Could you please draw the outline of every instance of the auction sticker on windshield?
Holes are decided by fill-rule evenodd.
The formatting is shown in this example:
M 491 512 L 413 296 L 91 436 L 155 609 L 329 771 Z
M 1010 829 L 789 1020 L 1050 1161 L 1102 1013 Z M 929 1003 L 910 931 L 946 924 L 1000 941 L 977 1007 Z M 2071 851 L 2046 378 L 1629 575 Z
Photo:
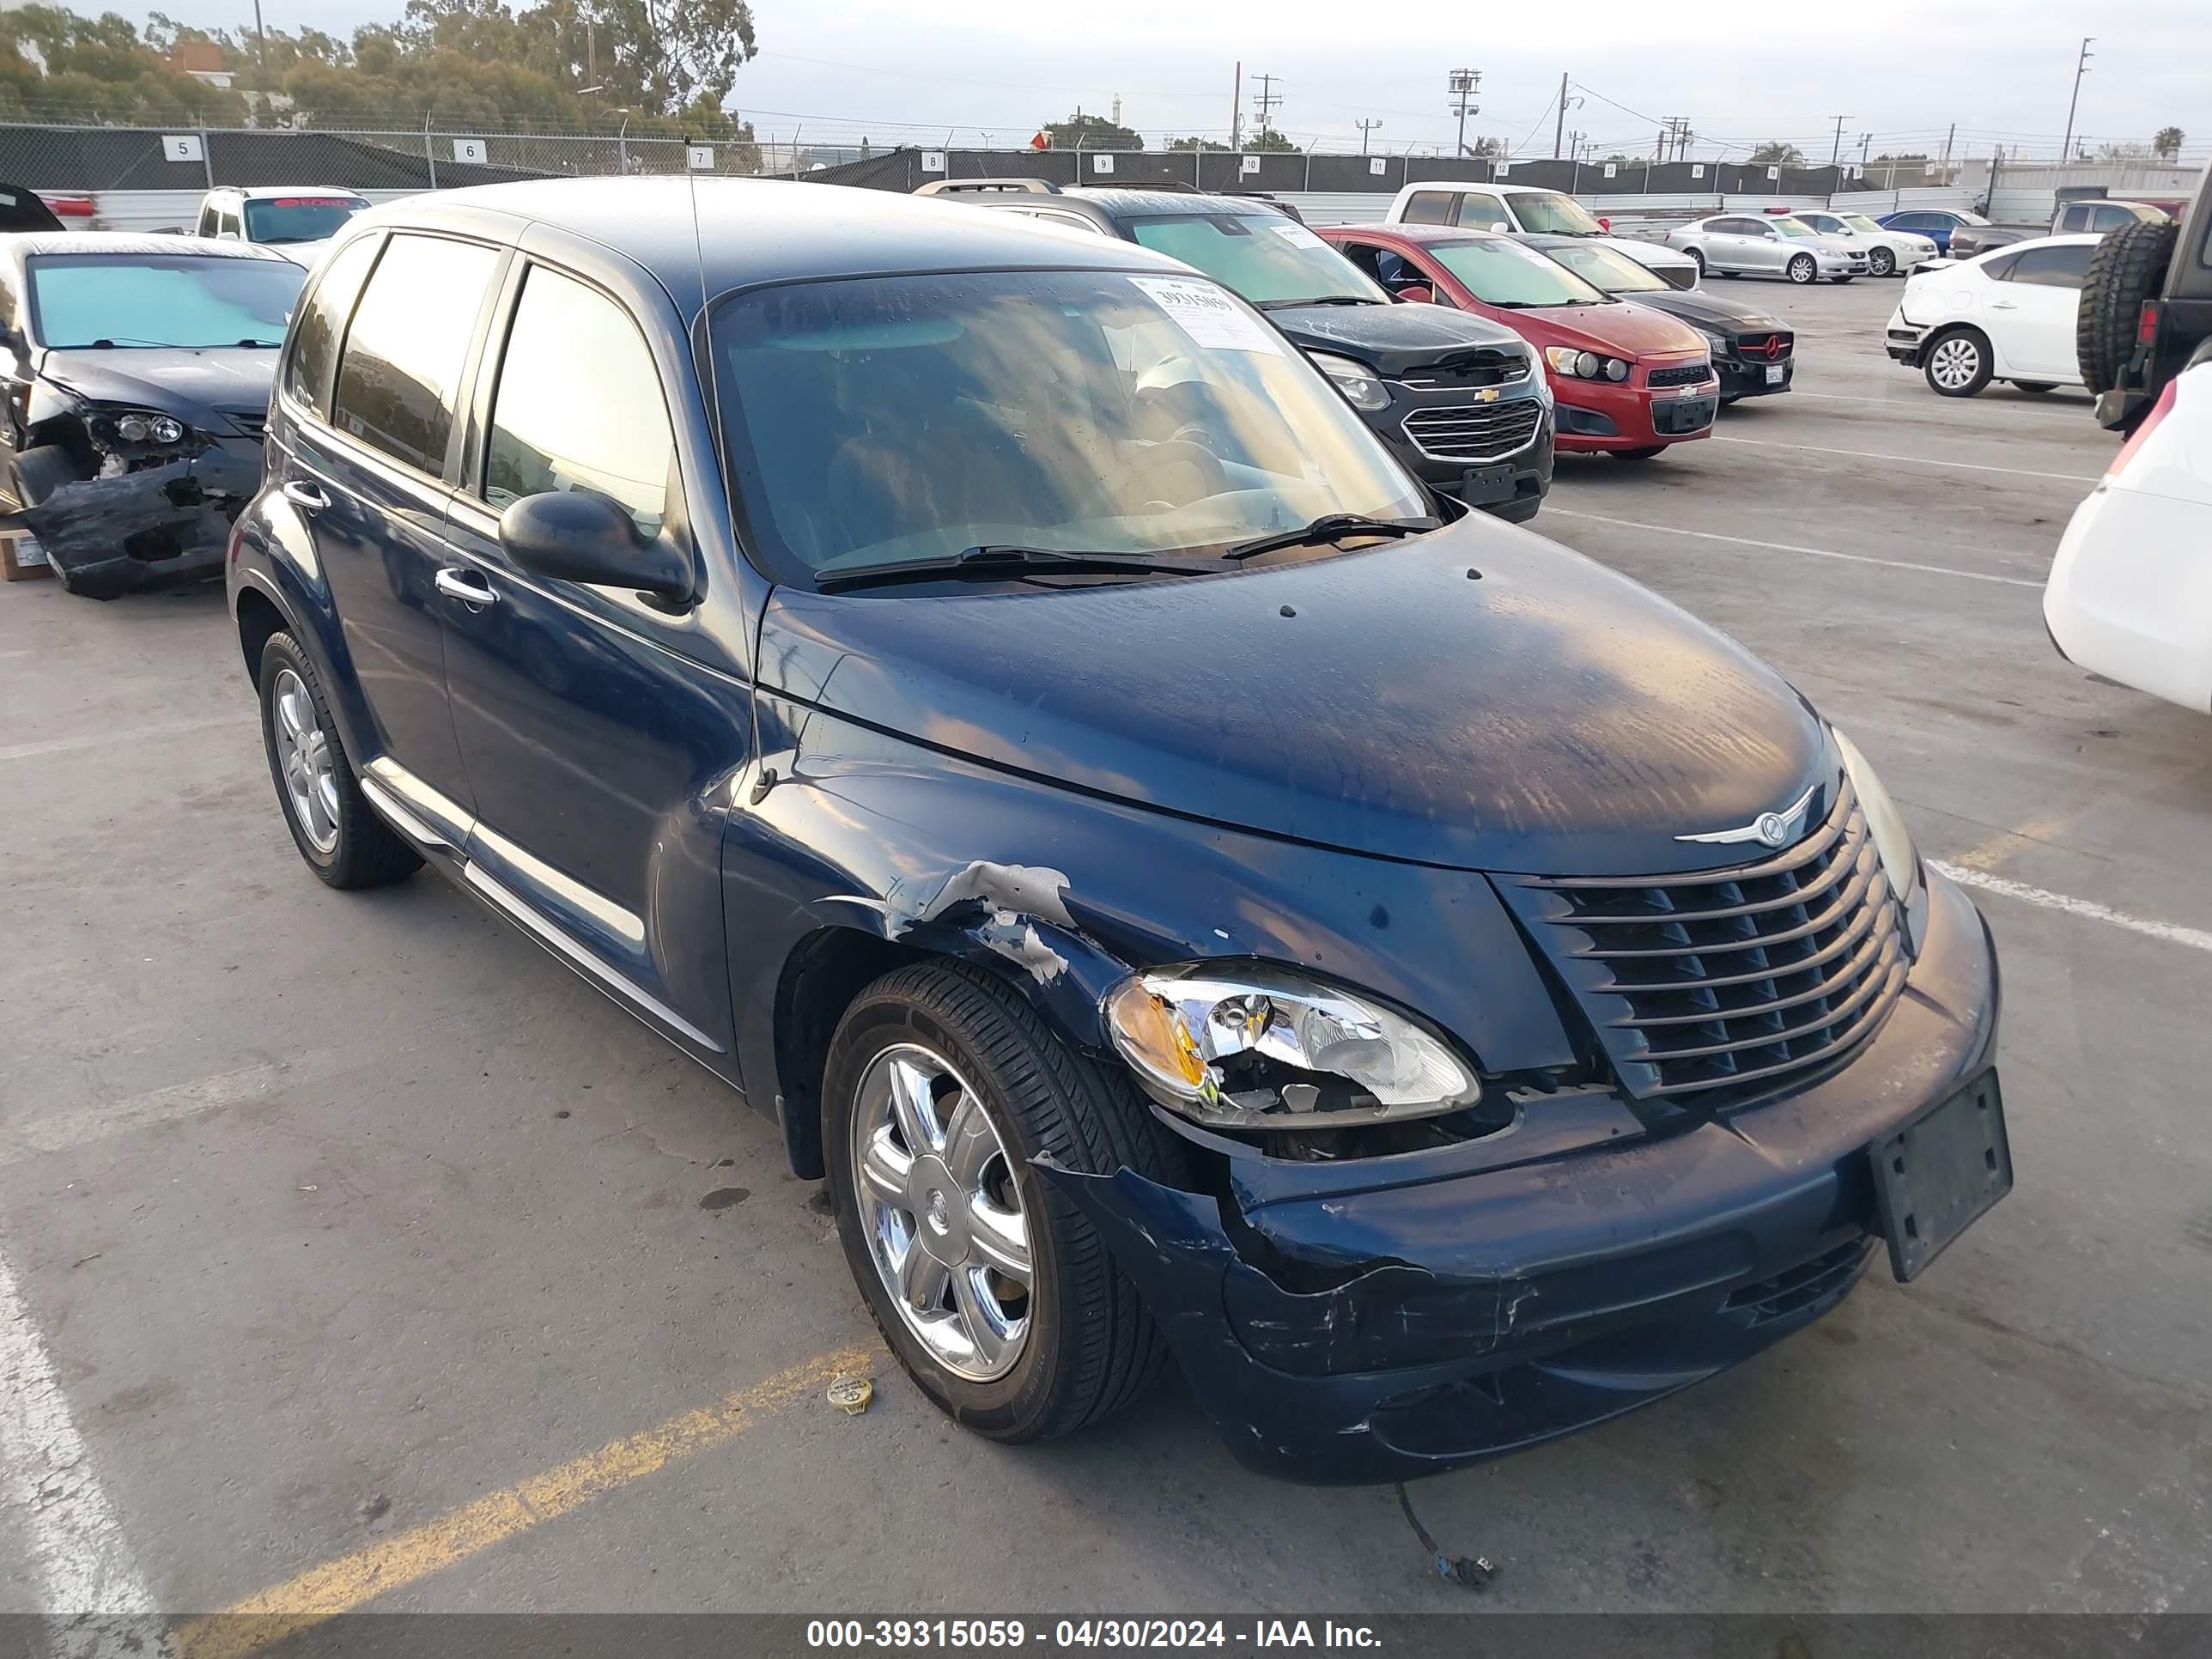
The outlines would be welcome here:
M 1295 223 L 1285 223 L 1272 227 L 1277 235 L 1295 246 L 1304 248 L 1319 248 L 1326 246 L 1322 239 L 1303 225 Z
M 1155 301 L 1199 346 L 1280 354 L 1280 342 L 1257 318 L 1237 305 L 1222 290 L 1208 283 L 1161 277 L 1132 277 L 1131 283 Z

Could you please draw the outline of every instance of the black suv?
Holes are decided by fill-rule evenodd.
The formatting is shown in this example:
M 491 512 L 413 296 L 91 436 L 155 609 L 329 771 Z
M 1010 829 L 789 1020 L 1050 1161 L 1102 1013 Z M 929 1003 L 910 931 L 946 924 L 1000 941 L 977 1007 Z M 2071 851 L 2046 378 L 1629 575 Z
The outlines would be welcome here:
M 1314 360 L 1402 462 L 1431 488 L 1516 523 L 1534 517 L 1549 487 L 1553 468 L 1553 423 L 1549 388 L 1526 341 L 1503 325 L 1441 307 L 1401 305 L 1283 208 L 1268 199 L 1159 189 L 1062 188 L 1034 178 L 934 181 L 916 191 L 1024 215 L 1043 223 L 1137 243 L 1182 260 L 1240 294 Z
M 2097 417 L 2106 428 L 2131 432 L 2179 372 L 2212 354 L 2212 169 L 2207 169 L 2193 200 L 2179 219 L 2136 220 L 2109 232 L 2092 252 L 2077 313 L 2077 356 L 2084 383 L 2097 397 Z

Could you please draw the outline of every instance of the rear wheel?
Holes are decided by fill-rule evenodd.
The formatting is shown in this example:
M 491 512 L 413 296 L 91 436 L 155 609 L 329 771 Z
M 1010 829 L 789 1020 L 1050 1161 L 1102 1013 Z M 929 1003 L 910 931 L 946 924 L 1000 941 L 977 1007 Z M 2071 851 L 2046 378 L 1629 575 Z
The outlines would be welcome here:
M 1945 397 L 1972 397 L 1984 389 L 1991 379 L 1991 351 L 1987 339 L 1973 329 L 1957 329 L 1941 336 L 1926 349 L 1924 376 L 1930 389 Z
M 1707 274 L 1706 261 L 1701 252 L 1694 246 L 1687 250 L 1688 256 L 1695 266 L 1698 276 L 1701 279 Z
M 1878 277 L 1886 277 L 1893 274 L 1897 267 L 1893 253 L 1887 246 L 1876 246 L 1869 250 L 1869 274 Z
M 1790 258 L 1785 267 L 1785 275 L 1790 283 L 1800 285 L 1808 285 L 1817 282 L 1819 275 L 1817 263 L 1812 255 L 1801 253 Z
M 2014 381 L 2015 387 L 2021 392 L 2032 394 L 2040 394 L 2046 393 L 2055 389 L 2055 383 L 2031 381 Z
M 1846 284 L 1854 280 L 1855 273 L 1847 273 L 1832 276 L 1829 279 L 1832 283 L 1838 285 Z
M 2088 391 L 2099 394 L 2115 388 L 2135 347 L 2142 306 L 2159 293 L 2173 254 L 2179 228 L 2174 222 L 2131 222 L 2110 232 L 2092 251 L 2076 312 L 2077 362 Z
M 1608 452 L 1617 462 L 1638 463 L 1647 461 L 1661 454 L 1668 446 L 1656 445 Z
M 281 631 L 271 635 L 263 648 L 259 674 L 264 744 L 279 804 L 301 854 L 321 880 L 337 889 L 360 889 L 389 884 L 410 874 L 422 863 L 422 856 L 374 812 L 354 775 L 313 667 L 293 635 Z
M 1158 1379 L 1168 1359 L 1165 1345 L 1128 1280 L 1091 1226 L 1032 1167 L 1041 1157 L 1077 1171 L 1109 1175 L 1121 1169 L 1171 1181 L 1180 1148 L 1123 1079 L 1068 1049 L 1018 994 L 979 970 L 940 961 L 898 969 L 867 987 L 848 1010 L 832 1042 L 823 1086 L 823 1136 L 842 1240 L 854 1278 L 882 1334 L 920 1388 L 949 1416 L 991 1439 L 1020 1443 L 1067 1434 L 1127 1406 Z

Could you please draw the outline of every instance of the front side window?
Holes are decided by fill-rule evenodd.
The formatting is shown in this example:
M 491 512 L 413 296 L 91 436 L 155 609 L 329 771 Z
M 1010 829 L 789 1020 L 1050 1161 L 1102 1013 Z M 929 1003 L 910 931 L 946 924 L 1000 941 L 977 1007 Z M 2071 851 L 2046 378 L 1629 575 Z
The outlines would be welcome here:
M 1489 229 L 1500 223 L 1511 229 L 1511 221 L 1502 203 L 1497 197 L 1486 193 L 1471 192 L 1461 198 L 1457 222 L 1478 228 Z
M 259 243 L 276 245 L 321 241 L 335 235 L 354 215 L 367 209 L 366 201 L 352 197 L 304 196 L 253 199 L 244 204 L 245 225 L 248 239 Z
M 2075 244 L 2022 248 L 2005 279 L 2012 283 L 2079 289 L 2084 282 L 2092 246 L 2083 244 Z
M 1862 233 L 1880 233 L 1884 228 L 1876 222 L 1865 215 L 1839 215 L 1839 222 L 1845 227 Z
M 215 236 L 218 228 L 218 213 L 215 205 L 210 203 L 203 205 L 197 228 L 197 234 L 202 236 Z
M 2134 222 L 2136 216 L 2125 208 L 2116 206 L 2094 208 L 2091 214 L 2089 228 L 2095 232 L 2107 232 Z
M 275 347 L 279 345 L 307 272 L 285 259 L 224 257 L 210 253 L 149 256 L 96 254 L 36 255 L 27 261 L 31 314 L 36 339 L 50 349 Z
M 240 234 L 240 226 L 238 213 L 226 206 L 220 212 L 218 222 L 218 235 L 237 238 Z
M 608 496 L 622 506 L 647 538 L 658 534 L 664 522 L 673 440 L 657 367 L 636 326 L 618 306 L 599 292 L 551 270 L 537 266 L 529 271 L 514 315 L 495 392 L 487 445 L 483 498 L 498 511 L 526 496 L 549 491 L 587 490 Z
M 392 238 L 368 283 L 346 337 L 334 398 L 333 425 L 362 441 L 433 477 L 441 475 L 453 417 L 453 399 L 480 305 L 498 258 L 492 250 L 475 244 L 404 234 Z
M 1772 230 L 1779 235 L 1790 240 L 1818 240 L 1818 234 L 1802 221 L 1792 217 L 1784 217 L 1771 221 Z
M 319 416 L 328 416 L 330 374 L 348 317 L 379 246 L 377 237 L 367 234 L 340 251 L 324 270 L 295 330 L 284 382 L 287 394 Z
M 1534 191 L 1516 194 L 1516 204 L 1520 228 L 1526 232 L 1595 236 L 1606 234 L 1595 218 L 1573 198 L 1558 191 Z
M 1334 512 L 1416 519 L 1428 511 L 1418 489 L 1304 357 L 1231 293 L 1201 276 L 1066 270 L 943 273 L 793 284 L 734 295 L 714 308 L 711 342 L 732 483 L 764 560 L 794 579 L 1003 545 L 1139 557 L 1212 549 Z
M 1340 298 L 1387 304 L 1389 299 L 1319 236 L 1301 224 L 1272 211 L 1260 214 L 1164 216 L 1127 222 L 1137 242 L 1191 264 L 1256 305 Z
M 1431 244 L 1427 253 L 1484 303 L 1507 308 L 1605 303 L 1605 296 L 1590 283 L 1548 258 L 1512 240 L 1494 237 L 1475 241 Z
M 1402 217 L 1403 222 L 1442 224 L 1451 222 L 1455 198 L 1451 193 L 1438 191 L 1416 191 L 1410 199 Z

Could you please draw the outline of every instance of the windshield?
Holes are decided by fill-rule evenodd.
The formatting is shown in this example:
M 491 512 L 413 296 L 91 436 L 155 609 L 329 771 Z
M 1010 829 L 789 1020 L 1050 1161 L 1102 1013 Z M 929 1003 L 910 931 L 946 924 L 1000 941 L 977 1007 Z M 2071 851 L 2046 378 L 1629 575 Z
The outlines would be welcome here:
M 1973 226 L 1989 226 L 1992 222 L 1982 215 L 1969 211 L 1960 211 L 1953 216 L 1957 223 Z
M 1188 263 L 1258 305 L 1301 300 L 1346 298 L 1389 304 L 1389 297 L 1312 231 L 1280 214 L 1165 216 L 1127 221 L 1137 242 Z
M 1606 234 L 1602 226 L 1572 197 L 1555 191 L 1515 192 L 1511 204 L 1522 230 L 1531 233 L 1549 233 L 1583 235 L 1601 235 Z
M 1670 286 L 1639 262 L 1601 244 L 1577 244 L 1543 248 L 1547 255 L 1606 294 L 1670 291 Z
M 1500 236 L 1483 240 L 1429 245 L 1428 252 L 1483 302 L 1505 307 L 1571 305 L 1602 302 L 1605 296 L 1588 282 L 1547 258 Z
M 246 239 L 258 243 L 281 244 L 319 241 L 332 237 L 353 215 L 364 210 L 368 204 L 357 198 L 337 196 L 301 196 L 247 200 L 244 208 Z
M 1427 501 L 1322 377 L 1255 313 L 1203 277 L 1052 270 L 942 273 L 793 284 L 736 295 L 714 308 L 712 331 L 715 376 L 735 494 L 767 558 L 794 575 L 849 571 L 990 545 L 1139 556 L 1218 548 L 1340 512 L 1402 520 L 1427 514 Z
M 1818 233 L 1802 221 L 1790 217 L 1774 217 L 1768 221 L 1782 236 L 1794 240 L 1819 240 Z
M 1881 233 L 1885 228 L 1866 215 L 1847 214 L 1838 216 L 1844 226 L 1856 231 Z
M 281 344 L 289 315 L 307 273 L 285 259 L 195 256 L 41 255 L 27 260 L 31 313 L 35 338 L 46 348 L 200 348 Z

